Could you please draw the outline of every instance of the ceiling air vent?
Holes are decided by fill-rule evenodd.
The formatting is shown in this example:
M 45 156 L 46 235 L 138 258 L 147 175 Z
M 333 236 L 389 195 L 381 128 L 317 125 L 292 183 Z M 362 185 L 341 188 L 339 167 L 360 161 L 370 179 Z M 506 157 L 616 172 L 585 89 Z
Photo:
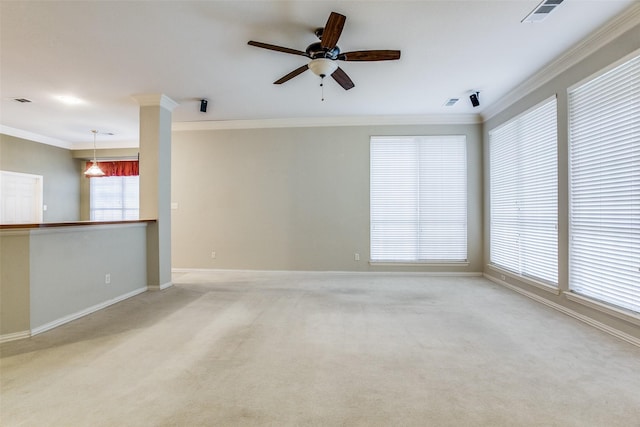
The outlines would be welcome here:
M 459 98 L 451 98 L 447 100 L 444 105 L 446 107 L 450 107 L 455 105 L 459 100 Z
M 31 103 L 32 101 L 28 99 L 24 98 L 14 98 L 13 100 L 17 102 L 24 103 Z
M 523 23 L 531 23 L 540 22 L 546 18 L 557 6 L 561 4 L 565 0 L 543 0 L 538 6 L 521 21 Z

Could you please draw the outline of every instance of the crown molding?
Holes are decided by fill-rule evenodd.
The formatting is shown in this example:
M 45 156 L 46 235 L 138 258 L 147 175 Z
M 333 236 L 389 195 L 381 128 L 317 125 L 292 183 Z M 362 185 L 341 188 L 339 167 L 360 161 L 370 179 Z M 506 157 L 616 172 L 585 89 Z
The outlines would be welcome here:
M 159 106 L 171 111 L 177 106 L 179 105 L 178 103 L 167 96 L 163 94 L 138 94 L 132 96 L 138 103 L 141 107 L 148 106 Z
M 99 144 L 98 153 L 102 149 L 118 149 L 139 148 L 139 140 L 123 140 L 121 141 L 100 141 Z M 93 144 L 88 142 L 80 142 L 70 145 L 70 150 L 74 151 L 85 150 L 93 150 Z
M 172 126 L 172 131 L 215 130 L 248 129 L 271 128 L 327 127 L 354 126 L 424 125 L 478 124 L 482 123 L 481 116 L 476 114 L 464 114 L 462 115 L 426 115 L 404 116 L 357 116 L 302 118 L 276 119 L 241 120 L 208 121 L 174 122 Z
M 482 117 L 478 114 L 461 114 L 457 115 L 418 115 L 396 116 L 355 116 L 276 119 L 176 122 L 172 123 L 172 131 L 215 130 L 228 130 L 284 128 L 323 127 L 372 126 L 444 125 L 457 125 L 482 124 Z M 24 139 L 55 146 L 70 150 L 92 149 L 92 145 L 88 143 L 72 143 L 18 129 L 0 125 L 0 133 Z M 100 149 L 112 149 L 135 148 L 139 147 L 139 141 L 100 141 Z M 139 100 L 141 106 L 156 106 L 161 105 L 163 95 L 140 95 L 135 99 Z
M 0 125 L 0 133 L 3 134 L 23 139 L 41 143 L 66 149 L 72 149 L 72 144 L 68 142 L 27 131 L 2 125 Z
M 597 51 L 640 23 L 640 2 L 638 2 L 570 49 L 519 85 L 505 96 L 485 109 L 482 116 L 484 122 L 490 119 L 524 97 Z

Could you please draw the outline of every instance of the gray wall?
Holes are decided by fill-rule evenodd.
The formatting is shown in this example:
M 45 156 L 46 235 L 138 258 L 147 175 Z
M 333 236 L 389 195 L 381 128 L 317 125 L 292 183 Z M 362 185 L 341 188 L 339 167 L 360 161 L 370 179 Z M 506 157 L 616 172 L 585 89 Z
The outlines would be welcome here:
M 421 126 L 371 126 L 192 131 L 173 131 L 172 156 L 172 201 L 178 205 L 172 212 L 173 268 L 199 268 L 333 271 L 395 270 L 388 267 L 371 267 L 369 263 L 369 140 L 371 135 L 418 135 L 463 134 L 467 136 L 469 197 L 468 228 L 469 265 L 465 267 L 401 267 L 396 270 L 482 272 L 482 184 L 481 125 L 425 125 Z M 360 261 L 353 260 L 356 252 L 360 254 Z
M 81 313 L 85 314 L 96 306 L 108 305 L 112 301 L 146 290 L 147 283 L 146 270 L 146 223 L 135 223 L 126 225 L 98 225 L 75 227 L 47 228 L 31 230 L 29 261 L 29 272 L 30 282 L 25 285 L 30 288 L 30 321 L 31 329 L 36 331 L 46 325 L 63 321 L 70 316 L 75 318 Z M 105 274 L 110 274 L 110 284 L 105 283 Z
M 2 337 L 13 334 L 28 334 L 30 329 L 30 276 L 29 265 L 30 243 L 29 230 L 25 231 L 0 231 L 0 342 Z
M 558 217 L 559 287 L 561 291 L 568 291 L 568 262 L 569 244 L 568 189 L 569 185 L 568 176 L 568 88 L 609 66 L 613 63 L 640 49 L 640 24 L 615 40 L 531 93 L 523 97 L 511 106 L 485 122 L 483 139 L 488 142 L 484 145 L 484 181 L 485 213 L 484 227 L 485 231 L 484 252 L 485 274 L 497 280 L 504 273 L 506 282 L 541 298 L 566 307 L 632 335 L 640 338 L 640 331 L 638 327 L 613 317 L 608 316 L 590 308 L 568 300 L 564 295 L 556 295 L 540 288 L 521 278 L 489 267 L 490 254 L 489 215 L 489 197 L 489 131 L 548 98 L 556 95 L 558 102 Z
M 61 148 L 0 134 L 0 170 L 32 174 L 43 176 L 43 202 L 47 207 L 47 211 L 43 212 L 43 222 L 77 221 L 80 217 L 80 184 L 79 175 L 81 168 L 79 160 L 73 159 L 71 151 Z

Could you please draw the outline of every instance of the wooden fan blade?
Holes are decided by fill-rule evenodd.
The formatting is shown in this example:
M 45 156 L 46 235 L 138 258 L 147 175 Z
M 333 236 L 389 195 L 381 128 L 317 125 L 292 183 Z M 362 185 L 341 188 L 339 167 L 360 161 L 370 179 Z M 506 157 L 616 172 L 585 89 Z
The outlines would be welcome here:
M 278 80 L 273 83 L 275 84 L 280 84 L 284 83 L 300 74 L 308 69 L 308 64 L 307 66 L 306 64 L 302 66 L 289 73 Z
M 269 44 L 255 41 L 249 41 L 248 44 L 253 46 L 280 52 L 292 54 L 304 56 L 308 57 L 308 54 L 306 52 L 293 49 L 274 45 Z
M 345 72 L 339 67 L 331 74 L 331 75 L 337 83 L 341 86 L 346 90 L 348 90 L 354 87 L 355 85 L 353 82 Z
M 396 60 L 400 58 L 401 52 L 398 50 L 368 50 L 364 51 L 356 51 L 341 53 L 337 59 L 345 61 L 373 61 Z
M 324 48 L 330 49 L 334 48 L 337 44 L 339 38 L 343 29 L 346 19 L 344 15 L 339 14 L 335 12 L 331 12 L 327 22 L 322 32 L 321 45 Z

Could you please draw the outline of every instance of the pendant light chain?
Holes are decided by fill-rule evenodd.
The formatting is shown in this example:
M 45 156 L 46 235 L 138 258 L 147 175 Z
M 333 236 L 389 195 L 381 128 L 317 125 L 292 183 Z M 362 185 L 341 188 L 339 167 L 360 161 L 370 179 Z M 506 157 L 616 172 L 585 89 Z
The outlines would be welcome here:
M 91 131 L 93 134 L 93 159 L 94 165 L 97 161 L 96 160 L 96 136 L 98 131 L 97 130 L 93 130 Z

